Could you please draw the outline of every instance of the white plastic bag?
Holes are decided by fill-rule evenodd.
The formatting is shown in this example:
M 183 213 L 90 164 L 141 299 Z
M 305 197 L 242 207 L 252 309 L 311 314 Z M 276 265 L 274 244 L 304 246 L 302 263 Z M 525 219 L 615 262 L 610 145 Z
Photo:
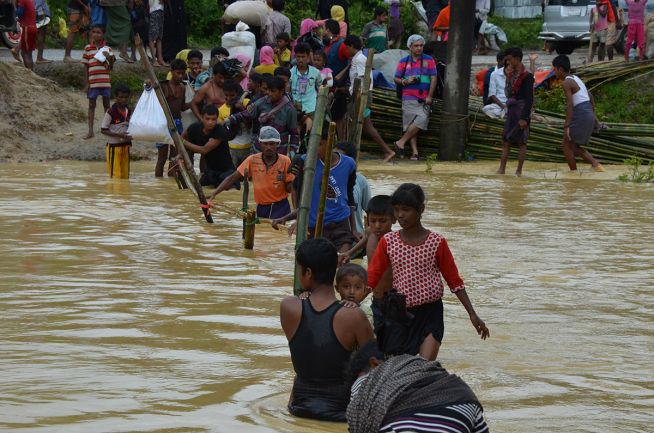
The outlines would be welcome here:
M 237 24 L 240 20 L 251 26 L 256 26 L 264 28 L 271 10 L 266 3 L 258 0 L 241 0 L 230 4 L 224 11 L 222 19 L 227 24 Z
M 136 106 L 129 123 L 128 134 L 136 141 L 145 141 L 149 142 L 173 144 L 172 138 L 169 131 L 166 117 L 154 91 L 146 89 L 143 92 Z

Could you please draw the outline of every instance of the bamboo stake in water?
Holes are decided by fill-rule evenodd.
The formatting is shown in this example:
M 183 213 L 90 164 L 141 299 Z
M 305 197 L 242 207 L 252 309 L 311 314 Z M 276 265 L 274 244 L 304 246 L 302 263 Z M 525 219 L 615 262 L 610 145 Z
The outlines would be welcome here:
M 332 154 L 335 138 L 336 125 L 335 122 L 331 122 L 329 126 L 329 132 L 328 139 L 323 160 L 323 170 L 321 184 L 321 189 L 318 207 L 316 223 L 314 237 L 317 238 L 322 237 L 326 201 L 326 197 L 329 185 L 329 179 L 331 166 Z
M 193 165 L 174 123 L 171 111 L 161 89 L 157 78 L 145 52 L 141 38 L 135 34 L 135 43 L 148 77 L 152 81 L 152 85 L 159 102 L 167 119 L 168 127 L 176 147 L 179 153 L 183 158 L 184 163 L 179 165 L 182 171 L 190 181 L 197 195 L 207 223 L 213 223 L 206 197 L 198 179 L 193 169 Z
M 244 179 L 243 182 L 242 205 L 242 211 L 245 213 L 248 211 L 249 193 L 249 185 L 248 176 L 249 174 L 246 168 L 243 175 Z M 242 239 L 246 239 L 246 231 L 247 225 L 246 214 L 243 215 L 243 220 L 242 235 Z
M 306 158 L 303 167 L 303 181 L 298 210 L 296 233 L 296 251 L 299 246 L 306 238 L 308 226 L 308 220 L 311 204 L 317 157 L 317 152 L 321 139 L 322 128 L 326 110 L 329 88 L 322 86 L 318 94 L 313 124 L 309 140 Z M 296 262 L 294 276 L 294 294 L 299 295 L 301 288 L 299 281 L 299 267 Z
M 244 249 L 252 250 L 254 246 L 254 242 L 256 223 L 256 210 L 247 210 L 244 220 L 245 222 L 245 234 L 243 242 Z

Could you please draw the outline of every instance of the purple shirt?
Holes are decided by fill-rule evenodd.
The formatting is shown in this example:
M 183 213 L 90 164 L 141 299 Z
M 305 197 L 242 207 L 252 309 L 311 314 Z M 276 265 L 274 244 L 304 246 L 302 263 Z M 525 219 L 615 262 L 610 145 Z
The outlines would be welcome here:
M 637 2 L 634 0 L 625 0 L 628 8 L 628 21 L 629 25 L 634 24 L 644 24 L 644 13 L 648 0 L 640 0 Z

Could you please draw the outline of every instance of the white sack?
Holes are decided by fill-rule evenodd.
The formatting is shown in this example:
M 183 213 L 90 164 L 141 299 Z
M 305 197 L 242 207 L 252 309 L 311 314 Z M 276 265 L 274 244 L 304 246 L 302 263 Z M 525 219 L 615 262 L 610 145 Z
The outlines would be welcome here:
M 237 31 L 228 32 L 223 35 L 221 41 L 221 46 L 228 50 L 231 58 L 236 58 L 237 53 L 243 55 L 251 61 L 247 73 L 251 70 L 255 54 L 256 46 L 256 39 L 254 34 L 247 30 L 239 30 L 239 25 L 237 25 Z
M 173 142 L 169 131 L 166 117 L 154 91 L 145 89 L 138 101 L 129 123 L 128 134 L 136 141 L 142 141 L 173 144 Z
M 235 24 L 241 21 L 251 26 L 258 26 L 263 29 L 266 24 L 268 16 L 271 10 L 265 2 L 250 0 L 243 0 L 230 4 L 225 10 L 222 19 L 226 24 Z

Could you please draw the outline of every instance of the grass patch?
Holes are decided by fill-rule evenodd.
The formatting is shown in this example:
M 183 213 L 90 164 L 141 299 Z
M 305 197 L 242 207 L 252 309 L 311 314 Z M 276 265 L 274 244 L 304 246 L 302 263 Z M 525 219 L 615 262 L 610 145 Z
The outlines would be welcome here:
M 538 49 L 542 47 L 543 42 L 537 38 L 540 31 L 541 31 L 543 20 L 541 16 L 535 18 L 511 19 L 497 16 L 489 17 L 489 22 L 499 26 L 506 33 L 508 41 L 506 46 L 517 46 L 523 49 Z

